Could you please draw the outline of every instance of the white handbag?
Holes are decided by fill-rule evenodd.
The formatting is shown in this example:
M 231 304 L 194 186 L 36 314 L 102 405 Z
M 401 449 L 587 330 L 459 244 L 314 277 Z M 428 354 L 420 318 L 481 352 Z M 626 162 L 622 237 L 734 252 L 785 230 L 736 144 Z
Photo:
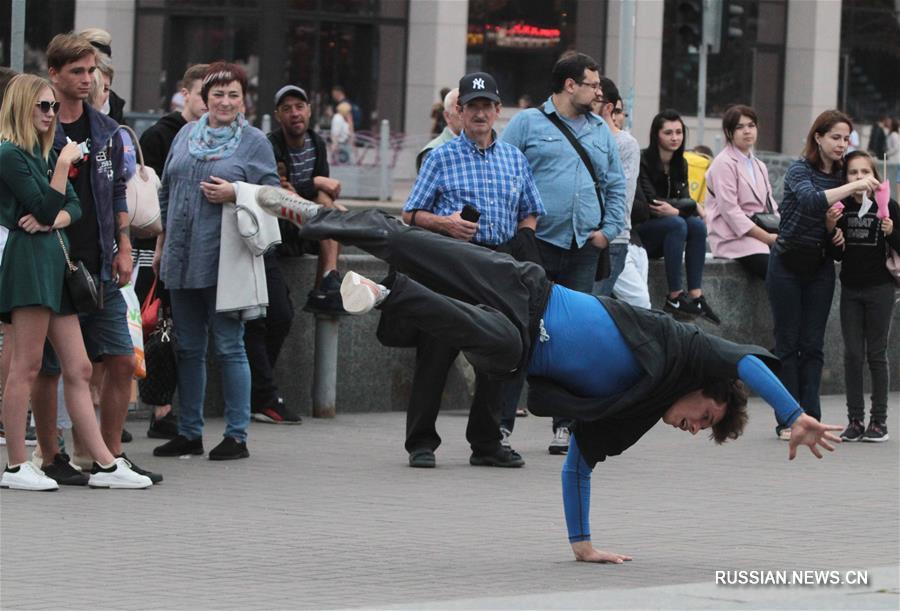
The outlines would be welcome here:
M 154 169 L 145 165 L 142 151 L 137 137 L 134 131 L 128 125 L 121 125 L 119 129 L 125 130 L 130 136 L 137 152 L 137 165 L 135 173 L 127 183 L 126 195 L 131 232 L 136 238 L 149 238 L 157 236 L 163 231 L 158 193 L 161 186 L 161 182 Z

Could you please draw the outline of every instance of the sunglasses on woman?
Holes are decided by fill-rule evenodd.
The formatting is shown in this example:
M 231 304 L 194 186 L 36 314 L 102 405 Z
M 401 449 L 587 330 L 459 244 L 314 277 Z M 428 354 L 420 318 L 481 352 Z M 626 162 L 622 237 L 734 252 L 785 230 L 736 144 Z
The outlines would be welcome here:
M 58 101 L 48 102 L 50 101 L 42 101 L 35 104 L 40 109 L 42 113 L 47 114 L 52 110 L 55 114 L 58 111 L 60 104 Z

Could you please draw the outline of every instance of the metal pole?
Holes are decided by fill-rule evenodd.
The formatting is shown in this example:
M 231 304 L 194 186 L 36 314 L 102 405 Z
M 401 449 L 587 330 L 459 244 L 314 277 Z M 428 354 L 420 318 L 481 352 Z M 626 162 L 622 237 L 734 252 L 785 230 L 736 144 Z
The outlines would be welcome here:
M 312 391 L 313 411 L 313 418 L 334 418 L 336 414 L 336 392 L 339 320 L 336 316 L 316 314 L 315 319 L 314 376 Z
M 634 99 L 634 79 L 636 16 L 636 0 L 623 0 L 620 4 L 619 47 L 617 86 L 622 96 L 625 107 L 629 115 L 625 124 L 626 129 L 631 130 Z
M 10 62 L 10 68 L 19 72 L 24 72 L 25 25 L 26 21 L 26 0 L 12 0 L 11 11 L 11 42 L 10 49 L 11 53 Z
M 697 138 L 695 144 L 703 144 L 704 132 L 704 123 L 706 112 L 707 69 L 708 49 L 706 43 L 701 43 L 699 50 L 698 96 L 697 112 L 698 118 Z
M 389 201 L 391 198 L 391 184 L 389 168 L 389 158 L 390 146 L 389 142 L 390 136 L 389 120 L 383 119 L 380 124 L 379 151 L 380 173 L 380 201 Z

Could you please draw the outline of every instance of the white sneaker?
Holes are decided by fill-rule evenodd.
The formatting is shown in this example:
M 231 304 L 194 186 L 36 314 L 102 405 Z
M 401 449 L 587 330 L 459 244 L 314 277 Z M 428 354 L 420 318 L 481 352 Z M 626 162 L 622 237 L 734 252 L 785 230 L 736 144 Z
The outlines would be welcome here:
M 41 491 L 47 491 L 58 490 L 58 483 L 45 475 L 41 469 L 26 461 L 14 467 L 8 466 L 0 478 L 0 488 L 6 488 L 22 490 Z
M 778 432 L 778 439 L 785 441 L 790 441 L 791 437 L 791 429 L 786 427 L 782 429 Z
M 257 204 L 269 214 L 293 223 L 299 226 L 315 216 L 322 210 L 322 206 L 304 199 L 298 195 L 282 188 L 265 186 L 258 189 L 256 196 Z
M 340 289 L 344 310 L 351 314 L 363 314 L 369 312 L 386 298 L 389 292 L 387 288 L 368 279 L 355 272 L 351 271 L 344 276 Z
M 70 462 L 73 467 L 79 471 L 90 473 L 93 467 L 94 462 L 92 457 L 88 455 L 79 455 L 75 454 Z
M 37 446 L 33 452 L 30 461 L 33 465 L 39 469 L 42 467 L 42 461 L 43 459 L 41 451 L 40 446 Z
M 570 433 L 569 428 L 560 425 L 555 432 L 552 440 L 548 448 L 549 453 L 554 455 L 565 454 L 568 452 Z
M 152 486 L 152 481 L 148 477 L 138 474 L 131 469 L 127 460 L 118 456 L 114 461 L 113 465 L 108 468 L 104 468 L 97 464 L 91 474 L 88 482 L 88 486 L 95 488 L 144 489 Z

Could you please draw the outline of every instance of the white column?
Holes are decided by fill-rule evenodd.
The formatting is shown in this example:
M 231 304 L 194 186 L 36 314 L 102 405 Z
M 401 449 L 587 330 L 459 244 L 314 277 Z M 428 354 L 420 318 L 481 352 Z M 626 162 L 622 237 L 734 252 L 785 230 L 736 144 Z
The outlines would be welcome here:
M 806 135 L 815 117 L 826 109 L 835 108 L 837 101 L 840 52 L 841 11 L 838 3 L 826 2 L 791 2 L 788 7 L 782 140 L 782 150 L 785 154 L 794 155 L 801 152 Z
M 636 2 L 634 53 L 634 72 L 633 76 L 634 96 L 633 107 L 627 109 L 631 116 L 632 124 L 631 134 L 638 140 L 642 148 L 648 145 L 649 128 L 653 118 L 659 111 L 660 105 L 664 3 L 658 0 L 644 0 Z M 618 49 L 619 9 L 616 2 L 611 2 L 607 26 L 607 65 L 610 76 L 615 82 L 618 76 L 615 72 L 619 62 Z
M 412 135 L 429 135 L 431 125 L 429 114 L 430 108 L 437 101 L 441 87 L 455 87 L 465 72 L 468 17 L 468 0 L 415 0 L 410 2 L 409 13 L 408 50 L 405 119 L 405 133 Z
M 136 12 L 136 0 L 76 0 L 75 9 L 74 28 L 75 32 L 90 27 L 96 27 L 108 31 L 112 37 L 112 60 L 115 73 L 113 88 L 126 102 L 125 109 L 130 110 L 131 104 L 134 62 L 134 35 Z

